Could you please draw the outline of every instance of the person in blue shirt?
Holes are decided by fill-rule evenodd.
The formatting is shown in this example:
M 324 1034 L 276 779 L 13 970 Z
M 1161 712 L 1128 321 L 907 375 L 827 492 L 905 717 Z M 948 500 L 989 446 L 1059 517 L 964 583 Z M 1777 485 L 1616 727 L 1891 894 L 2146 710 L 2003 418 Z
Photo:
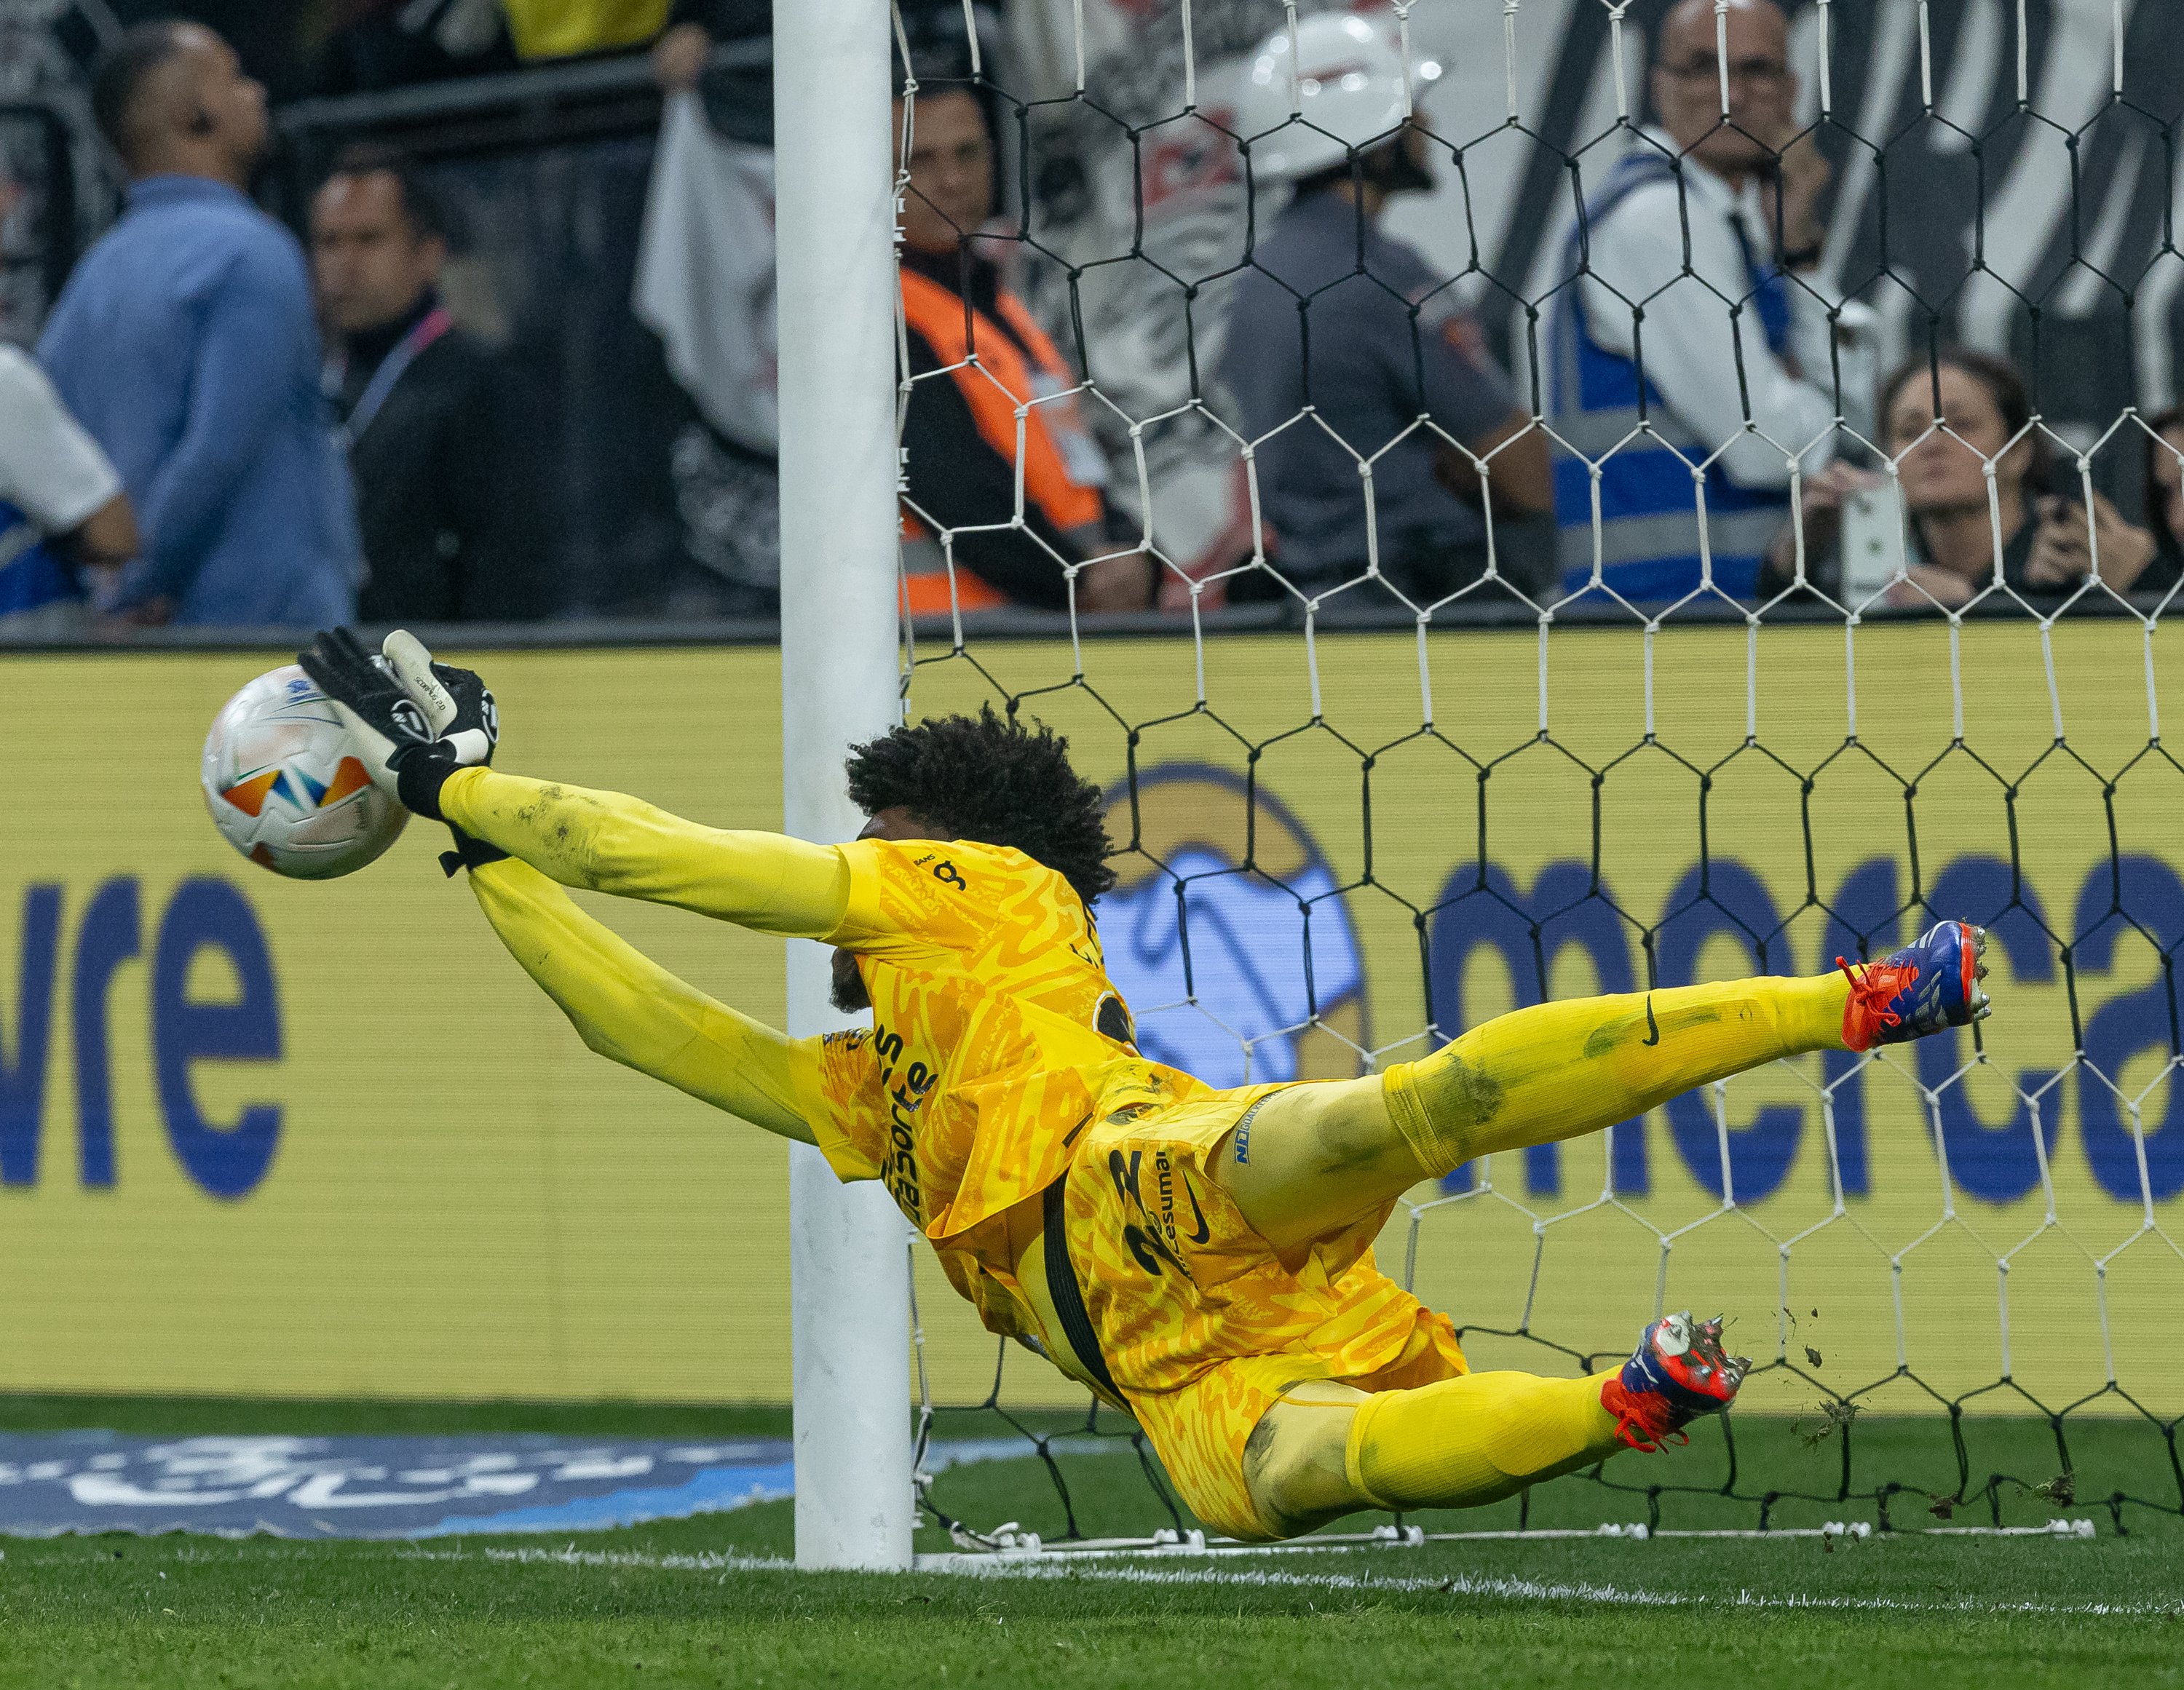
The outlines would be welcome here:
M 40 340 L 39 357 L 69 408 L 114 463 L 137 514 L 143 549 L 120 583 L 114 608 L 142 622 L 320 626 L 353 616 L 361 570 L 351 486 L 319 385 L 320 355 L 305 261 L 296 238 L 248 199 L 243 187 L 267 143 L 265 93 L 218 35 L 195 24 L 164 20 L 131 28 L 100 66 L 93 85 L 93 114 L 131 175 L 125 213 L 72 274 Z
M 0 344 L 0 640 L 68 639 L 81 635 L 90 626 L 86 587 L 101 588 L 136 553 L 138 543 L 132 513 L 119 478 L 104 455 L 64 409 L 37 364 L 13 345 Z

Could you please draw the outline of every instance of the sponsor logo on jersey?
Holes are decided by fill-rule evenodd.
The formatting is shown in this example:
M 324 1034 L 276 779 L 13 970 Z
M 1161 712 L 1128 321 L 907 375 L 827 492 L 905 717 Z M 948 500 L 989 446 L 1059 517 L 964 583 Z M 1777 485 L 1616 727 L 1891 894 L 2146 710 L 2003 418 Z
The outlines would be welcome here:
M 916 1224 L 923 1225 L 922 1188 L 915 1142 L 916 1118 L 940 1078 L 938 1069 L 918 1059 L 902 1063 L 906 1044 L 900 1033 L 878 1026 L 873 1031 L 874 1048 L 881 1066 L 881 1081 L 889 1105 L 890 1152 L 881 1167 L 881 1179 L 904 1213 Z

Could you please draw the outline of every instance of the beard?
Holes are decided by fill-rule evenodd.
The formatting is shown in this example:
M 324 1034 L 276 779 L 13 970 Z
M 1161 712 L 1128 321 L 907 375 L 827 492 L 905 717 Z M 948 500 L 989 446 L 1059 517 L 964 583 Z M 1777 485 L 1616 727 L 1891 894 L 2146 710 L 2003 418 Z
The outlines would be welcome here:
M 830 998 L 833 1007 L 841 1013 L 852 1015 L 869 1011 L 872 1005 L 857 967 L 855 956 L 847 950 L 837 948 L 832 953 Z

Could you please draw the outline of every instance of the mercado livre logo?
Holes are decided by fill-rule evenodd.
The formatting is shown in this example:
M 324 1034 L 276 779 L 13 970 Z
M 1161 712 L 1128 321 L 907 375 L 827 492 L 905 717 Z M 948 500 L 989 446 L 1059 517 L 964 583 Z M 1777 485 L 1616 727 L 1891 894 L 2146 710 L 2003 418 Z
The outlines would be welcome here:
M 2121 1204 L 2163 1204 L 2184 1194 L 2184 1084 L 2178 1084 L 2171 959 L 2184 942 L 2184 877 L 2164 858 L 2128 853 L 2058 876 L 1977 851 L 1929 862 L 1916 879 L 1907 859 L 1876 853 L 1805 886 L 1750 859 L 1718 850 L 1702 861 L 1663 862 L 1642 892 L 1574 857 L 1451 862 L 1427 922 L 1424 985 L 1436 1037 L 1451 1037 L 1507 1007 L 1544 1002 L 1559 968 L 1572 963 L 1603 993 L 1663 989 L 1737 973 L 1819 974 L 1847 958 L 1881 957 L 1945 913 L 1989 927 L 2004 1015 L 1981 1046 L 1962 1032 L 1888 1054 L 1884 1071 L 1847 1053 L 1827 1053 L 1815 1064 L 1819 1090 L 1751 1098 L 1691 1092 L 1614 1131 L 1607 1167 L 1616 1196 L 1640 1200 L 1657 1190 L 1663 1157 L 1715 1198 L 1757 1204 L 1785 1190 L 1801 1160 L 1822 1154 L 1843 1196 L 1855 1202 L 1910 1171 L 1905 1153 L 1945 1163 L 1952 1188 L 1981 1204 L 2005 1205 L 2036 1197 L 2050 1170 Z M 1099 911 L 1107 970 L 1135 1013 L 1140 1049 L 1217 1086 L 1350 1076 L 1373 1045 L 1373 969 L 1417 969 L 1418 953 L 1368 954 L 1340 892 L 1344 884 L 1304 820 L 1273 793 L 1217 766 L 1169 762 L 1136 776 L 1136 849 L 1114 859 L 1121 878 Z M 1566 1146 L 1528 1149 L 1508 1175 L 1538 1196 L 1566 1192 Z M 1120 785 L 1108 793 L 1116 837 L 1130 838 L 1130 792 Z M 1975 1068 L 2006 1084 L 1978 1091 L 1965 1078 Z
M 1100 931 L 1107 972 L 1129 1003 L 1144 1055 L 1183 1070 L 1219 1088 L 1270 1081 L 1352 1076 L 1361 1070 L 1360 1050 L 1370 1048 L 1365 969 L 1357 933 L 1329 864 L 1307 827 L 1282 801 L 1220 768 L 1193 763 L 1168 763 L 1139 771 L 1136 782 L 1139 850 L 1114 859 L 1120 880 L 1100 903 Z M 1110 790 L 1111 832 L 1128 838 L 1130 792 L 1123 785 Z
M 1435 1026 L 1452 1036 L 1494 1010 L 1466 1001 L 1474 958 L 1496 954 L 1519 1005 L 1546 1001 L 1546 982 L 1566 953 L 1580 953 L 1603 993 L 1666 988 L 1726 976 L 1724 963 L 1740 950 L 1751 973 L 1814 975 L 1847 958 L 1884 956 L 1933 920 L 1956 915 L 1989 928 L 1990 963 L 2002 977 L 1995 1032 L 1978 1054 L 1963 1032 L 1922 1041 L 1893 1060 L 1925 1096 L 1917 1106 L 1957 1191 L 1995 1205 L 2029 1198 L 2068 1150 L 2063 1127 L 2075 1118 L 2081 1163 L 2098 1190 L 2120 1204 L 2158 1204 L 2184 1192 L 2184 1084 L 2177 1084 L 2172 960 L 2184 937 L 2184 881 L 2166 860 L 2134 853 L 2096 861 L 2075 887 L 2059 888 L 1995 855 L 1974 852 L 1945 860 L 1915 892 L 1908 864 L 1891 855 L 1863 859 L 1803 902 L 1743 858 L 1719 853 L 1674 872 L 1658 906 L 1647 907 L 1581 859 L 1550 860 L 1525 881 L 1493 858 L 1458 864 L 1446 881 L 1429 929 L 1428 982 Z M 1780 1190 L 1822 1115 L 1819 1102 L 1770 1103 L 1718 1119 L 1708 1089 L 1672 1098 L 1664 1108 L 1668 1146 L 1703 1188 L 1747 1204 Z M 1819 1065 L 1832 1115 L 1834 1163 L 1846 1198 L 1871 1195 L 1876 1149 L 1869 1119 L 1877 1083 L 1867 1059 L 1830 1051 Z M 1617 1196 L 1645 1196 L 1656 1176 L 1643 1122 L 1615 1128 L 1609 1171 Z M 1983 1115 L 1963 1078 L 1970 1064 L 1996 1069 L 2013 1094 L 2006 1116 Z M 1535 1194 L 1562 1192 L 1562 1147 L 1550 1144 L 1524 1153 L 1525 1183 Z M 2034 991 L 2067 997 L 2070 1028 L 2038 1022 L 2030 1000 Z M 2042 1055 L 2034 1062 L 2016 1054 L 2036 1032 Z M 2142 1114 L 2144 1160 L 2131 1122 Z M 2070 1062 L 2065 1031 L 2082 1059 Z
M 276 1103 L 245 1103 L 231 1121 L 209 1120 L 200 1106 L 192 1070 L 200 1061 L 270 1063 L 282 1055 L 282 1024 L 276 981 L 265 933 L 246 897 L 225 878 L 192 876 L 175 884 L 152 924 L 140 879 L 121 875 L 97 884 L 76 912 L 63 885 L 37 881 L 23 887 L 15 916 L 16 976 L 11 994 L 0 985 L 0 1187 L 34 1187 L 45 1170 L 42 1138 L 56 1059 L 56 1009 L 65 987 L 73 1047 L 78 1181 L 87 1188 L 116 1185 L 112 1018 L 141 1012 L 145 1016 L 158 1105 L 169 1145 L 186 1175 L 208 1194 L 229 1199 L 246 1196 L 264 1179 L 279 1143 L 282 1111 Z M 114 986 L 120 966 L 145 956 L 147 926 L 151 926 L 148 995 L 141 1009 Z M 207 953 L 226 964 L 233 989 L 215 998 L 192 993 L 192 971 Z M 73 949 L 63 946 L 64 914 L 73 915 Z

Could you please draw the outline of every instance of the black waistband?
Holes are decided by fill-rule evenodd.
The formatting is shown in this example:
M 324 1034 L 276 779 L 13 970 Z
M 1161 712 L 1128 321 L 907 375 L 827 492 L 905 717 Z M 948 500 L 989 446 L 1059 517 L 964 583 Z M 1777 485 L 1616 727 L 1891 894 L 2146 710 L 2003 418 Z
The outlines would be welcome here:
M 1045 1261 L 1049 1295 L 1067 1340 L 1085 1374 L 1118 1403 L 1123 1400 L 1104 1359 L 1067 1250 L 1064 1213 L 1066 1173 L 1047 1187 L 1043 1197 Z

